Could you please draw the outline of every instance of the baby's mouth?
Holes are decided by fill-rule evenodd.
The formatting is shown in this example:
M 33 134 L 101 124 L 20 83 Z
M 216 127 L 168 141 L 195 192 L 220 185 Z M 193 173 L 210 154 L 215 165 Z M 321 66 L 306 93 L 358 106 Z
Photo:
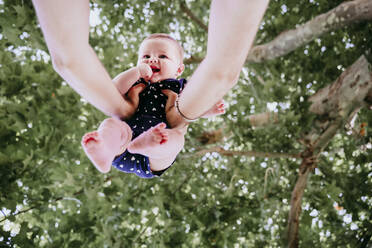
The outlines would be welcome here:
M 154 66 L 151 66 L 152 71 L 153 73 L 160 72 L 160 69 Z

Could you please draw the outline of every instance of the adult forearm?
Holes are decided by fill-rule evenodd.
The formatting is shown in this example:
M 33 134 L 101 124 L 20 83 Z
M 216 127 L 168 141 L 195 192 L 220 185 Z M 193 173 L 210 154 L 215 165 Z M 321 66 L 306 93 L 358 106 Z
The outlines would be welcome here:
M 71 50 L 71 47 L 66 47 L 66 50 L 61 50 L 57 53 L 52 53 L 53 65 L 55 69 L 66 81 L 73 89 L 89 102 L 104 113 L 110 116 L 115 116 L 121 118 L 126 118 L 128 114 L 127 108 L 128 108 L 127 104 L 122 97 L 112 82 L 110 77 L 98 59 L 92 48 L 88 44 L 85 46 L 80 48 L 78 53 Z M 62 54 L 60 57 L 59 53 Z
M 236 83 L 241 69 L 251 47 L 263 15 L 269 1 L 267 0 L 236 0 L 232 1 L 228 0 L 213 0 L 211 6 L 210 20 L 209 24 L 207 54 L 205 59 L 199 66 L 190 79 L 187 86 L 180 96 L 179 105 L 182 112 L 186 116 L 191 119 L 199 117 L 210 108 L 228 92 Z
M 52 58 L 54 68 L 67 82 L 71 87 L 92 104 L 107 115 L 121 117 L 126 117 L 127 113 L 126 106 L 120 94 L 113 84 L 110 77 L 98 59 L 95 53 L 89 44 L 89 0 L 32 0 L 50 53 Z
M 226 93 L 235 85 L 238 79 L 239 73 L 233 74 L 227 70 L 225 74 L 216 73 L 216 67 L 210 65 L 208 61 L 204 60 L 199 66 L 191 78 L 189 82 L 181 94 L 179 98 L 179 108 L 183 115 L 190 119 L 194 119 L 197 117 L 201 117 L 207 111 L 216 103 L 223 98 Z

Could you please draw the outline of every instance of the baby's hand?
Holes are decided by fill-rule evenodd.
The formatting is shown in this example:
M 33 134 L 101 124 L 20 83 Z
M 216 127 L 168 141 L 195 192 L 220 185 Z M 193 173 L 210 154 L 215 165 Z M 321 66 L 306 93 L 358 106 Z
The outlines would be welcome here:
M 206 112 L 200 117 L 206 118 L 215 116 L 220 115 L 225 113 L 225 108 L 224 101 L 223 99 L 219 101 Z
M 150 77 L 151 79 L 153 73 L 151 68 L 148 64 L 142 63 L 141 64 L 137 66 L 139 71 L 140 77 L 140 78 L 144 78 L 146 81 L 150 80 Z

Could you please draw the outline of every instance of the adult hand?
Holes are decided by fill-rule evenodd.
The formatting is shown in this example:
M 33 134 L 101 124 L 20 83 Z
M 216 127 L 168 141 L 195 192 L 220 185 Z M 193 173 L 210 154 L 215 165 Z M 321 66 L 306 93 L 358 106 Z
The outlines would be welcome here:
M 171 128 L 182 128 L 187 127 L 189 123 L 179 114 L 175 106 L 175 103 L 178 96 L 177 93 L 176 93 L 171 90 L 162 90 L 163 95 L 164 94 L 168 97 L 165 108 L 166 116 L 167 121 Z
M 131 107 L 127 119 L 131 118 L 134 114 L 138 107 L 140 99 L 139 100 L 139 95 L 146 87 L 143 83 L 139 84 L 130 88 L 126 95 L 124 95 L 124 99 L 128 102 Z

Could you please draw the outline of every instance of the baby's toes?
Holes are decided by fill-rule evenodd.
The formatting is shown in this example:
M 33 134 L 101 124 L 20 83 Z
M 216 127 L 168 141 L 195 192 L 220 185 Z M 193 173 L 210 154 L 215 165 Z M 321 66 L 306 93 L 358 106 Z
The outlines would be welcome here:
M 162 137 L 161 133 L 160 133 L 156 131 L 155 130 L 152 134 L 152 138 L 155 143 L 160 143 L 162 139 Z
M 97 131 L 93 131 L 95 132 L 91 132 L 86 134 L 82 137 L 82 144 L 86 144 L 91 141 L 98 141 L 98 133 Z
M 160 129 L 165 129 L 166 128 L 166 124 L 162 122 L 162 123 L 157 124 L 154 128 L 157 129 L 162 130 Z
M 168 140 L 168 136 L 163 136 L 161 140 L 160 139 L 160 144 L 163 144 L 167 142 Z
M 157 131 L 153 133 L 156 135 L 155 139 L 156 143 L 160 143 L 161 144 L 165 143 L 168 139 L 168 133 L 161 129 L 162 130 L 155 130 Z

